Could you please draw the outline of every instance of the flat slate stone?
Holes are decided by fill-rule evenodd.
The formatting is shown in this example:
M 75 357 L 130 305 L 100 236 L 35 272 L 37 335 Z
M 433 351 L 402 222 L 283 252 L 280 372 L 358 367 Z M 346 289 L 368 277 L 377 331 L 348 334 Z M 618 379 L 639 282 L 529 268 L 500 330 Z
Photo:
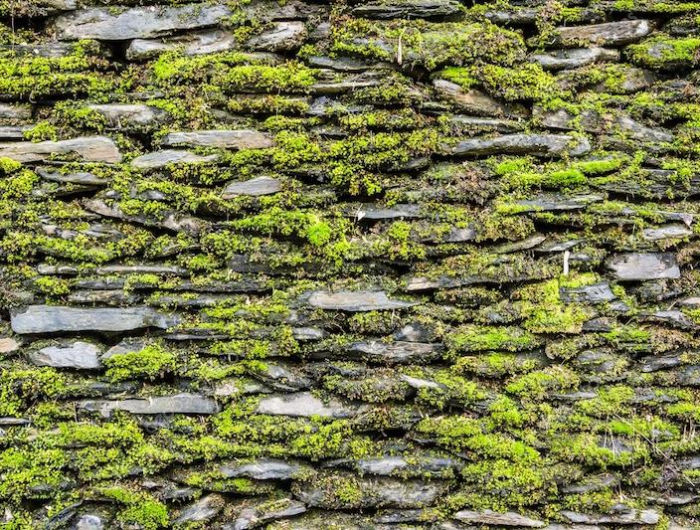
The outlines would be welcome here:
M 167 134 L 163 139 L 161 143 L 165 146 L 216 147 L 222 148 L 245 149 L 257 149 L 268 148 L 274 146 L 273 140 L 266 134 L 252 130 L 203 130 L 205 131 L 183 132 L 175 132 Z
M 372 341 L 370 342 L 355 342 L 349 346 L 347 352 L 353 356 L 357 356 L 366 357 L 374 360 L 394 363 L 409 362 L 421 363 L 434 359 L 443 348 L 441 344 L 433 344 L 427 343 L 398 341 L 387 343 L 380 341 Z
M 199 523 L 211 520 L 222 510 L 226 502 L 224 498 L 217 494 L 210 494 L 183 508 L 177 518 L 173 521 L 172 525 L 183 525 L 187 523 Z
M 259 459 L 252 462 L 242 463 L 224 463 L 217 468 L 220 474 L 226 478 L 234 478 L 243 477 L 255 480 L 289 480 L 300 477 L 300 473 L 306 468 L 300 464 L 277 459 Z
M 373 19 L 392 19 L 396 18 L 405 19 L 426 18 L 424 19 L 449 17 L 461 14 L 462 10 L 460 2 L 453 0 L 391 0 L 387 1 L 367 3 L 354 8 L 352 13 L 356 16 Z
M 153 327 L 165 329 L 174 324 L 174 319 L 168 317 L 149 307 L 111 308 L 86 308 L 42 305 L 34 305 L 26 308 L 13 310 L 11 314 L 11 325 L 14 332 L 20 334 L 33 334 L 63 332 L 90 331 L 115 332 L 128 331 Z
M 540 196 L 532 199 L 516 201 L 516 204 L 521 212 L 558 211 L 564 211 L 584 209 L 589 205 L 594 203 L 604 201 L 604 196 L 593 194 L 566 196 L 555 194 L 544 194 Z
M 34 364 L 38 366 L 48 366 L 58 368 L 91 369 L 96 369 L 101 366 L 100 359 L 101 350 L 97 345 L 81 341 L 75 341 L 75 342 L 49 346 L 28 354 L 29 360 Z
M 566 153 L 572 156 L 580 156 L 590 151 L 591 147 L 588 141 L 584 138 L 576 138 L 566 135 L 542 134 L 514 134 L 498 136 L 493 138 L 481 138 L 464 140 L 451 149 L 451 154 L 461 156 L 477 156 L 501 154 L 518 155 L 557 156 Z
M 514 526 L 530 528 L 541 528 L 547 525 L 542 521 L 524 516 L 514 512 L 496 512 L 489 510 L 477 511 L 463 510 L 454 514 L 454 518 L 462 522 L 467 523 L 481 524 L 501 526 Z
M 596 284 L 577 288 L 560 289 L 562 301 L 566 303 L 593 303 L 608 302 L 614 300 L 616 297 L 607 283 L 600 283 Z
M 578 68 L 599 62 L 619 62 L 621 53 L 617 50 L 598 47 L 592 47 L 590 48 L 578 48 L 555 50 L 543 53 L 534 54 L 529 57 L 530 61 L 539 64 L 546 70 L 558 70 Z
M 136 414 L 150 415 L 159 414 L 197 414 L 206 415 L 218 413 L 220 409 L 215 400 L 196 394 L 181 393 L 171 396 L 144 398 L 132 398 L 121 400 L 85 400 L 78 403 L 78 408 L 93 412 L 98 412 L 104 417 L 110 417 L 114 410 L 120 410 Z
M 275 178 L 266 176 L 262 176 L 245 181 L 235 181 L 228 184 L 222 193 L 222 198 L 229 199 L 241 196 L 260 196 L 269 195 L 277 193 L 281 190 L 281 181 Z
M 294 50 L 300 47 L 304 42 L 308 34 L 305 23 L 299 21 L 287 21 L 283 22 L 277 22 L 269 29 L 247 40 L 245 46 L 254 50 L 273 52 L 281 52 Z
M 206 163 L 213 163 L 218 161 L 219 157 L 216 155 L 198 155 L 189 151 L 179 150 L 171 150 L 167 149 L 150 153 L 137 157 L 130 162 L 132 166 L 139 169 L 155 169 L 164 167 L 170 164 L 183 164 Z
M 35 171 L 43 178 L 50 181 L 88 186 L 103 186 L 108 185 L 111 181 L 110 179 L 87 172 L 80 172 L 62 173 L 55 171 L 51 171 L 44 168 L 40 168 Z
M 628 44 L 639 40 L 649 34 L 653 29 L 652 23 L 647 20 L 624 20 L 626 21 L 613 22 L 584 26 L 573 26 L 556 28 L 557 36 L 556 42 L 565 45 L 579 46 L 586 43 L 602 46 L 614 46 Z
M 680 270 L 676 260 L 675 254 L 669 253 L 632 253 L 628 254 L 618 254 L 607 260 L 606 264 L 618 280 L 629 281 L 638 281 L 662 279 L 672 279 L 680 277 Z
M 127 59 L 133 61 L 149 59 L 167 51 L 180 50 L 186 55 L 198 55 L 228 51 L 236 49 L 240 47 L 232 32 L 219 29 L 204 29 L 190 32 L 180 35 L 158 39 L 135 39 L 130 42 L 126 52 Z
M 76 154 L 82 161 L 89 162 L 120 163 L 122 157 L 115 143 L 109 138 L 102 136 L 82 137 L 66 140 L 55 141 L 31 142 L 0 143 L 0 156 L 10 158 L 19 162 L 34 162 L 46 160 L 53 155 L 59 155 Z
M 57 17 L 53 25 L 59 40 L 70 40 L 93 39 L 111 41 L 119 41 L 160 36 L 176 30 L 181 30 L 212 26 L 231 14 L 231 10 L 223 4 L 192 4 L 180 6 L 160 6 L 156 9 L 149 7 L 136 7 L 119 12 L 109 8 L 94 8 L 78 10 Z
M 643 229 L 643 238 L 650 241 L 657 241 L 669 239 L 674 239 L 690 237 L 694 236 L 694 232 L 684 224 L 669 224 L 667 225 L 661 226 L 654 228 L 649 228 Z
M 434 79 L 433 86 L 440 97 L 451 103 L 462 111 L 481 116 L 501 116 L 506 114 L 506 107 L 502 104 L 482 91 L 477 89 L 464 89 L 455 83 L 441 79 Z
M 224 525 L 222 530 L 246 530 L 261 527 L 266 523 L 275 520 L 289 518 L 303 513 L 307 511 L 306 506 L 302 503 L 290 498 L 277 500 L 273 503 L 265 502 L 258 505 L 243 509 L 238 515 L 237 519 L 233 523 Z
M 0 118 L 5 119 L 19 120 L 24 119 L 30 119 L 32 116 L 32 107 L 28 105 L 11 104 L 5 103 L 0 103 Z
M 259 414 L 263 414 L 296 417 L 310 417 L 314 416 L 343 418 L 354 416 L 355 410 L 344 406 L 338 402 L 332 401 L 327 404 L 314 396 L 309 392 L 295 393 L 271 396 L 263 398 L 259 403 L 255 413 Z
M 643 510 L 628 507 L 624 505 L 617 504 L 612 507 L 611 513 L 607 514 L 587 514 L 570 511 L 564 511 L 560 514 L 571 522 L 576 523 L 593 524 L 654 525 L 658 523 L 660 519 L 660 515 L 655 509 L 647 509 Z
M 411 307 L 418 304 L 413 302 L 408 302 L 396 300 L 390 300 L 384 291 L 343 291 L 333 292 L 317 291 L 312 293 L 308 300 L 309 306 L 327 310 L 337 310 L 353 312 L 383 310 L 390 310 Z
M 163 121 L 167 118 L 168 114 L 161 109 L 143 104 L 90 104 L 87 108 L 99 113 L 105 117 L 112 126 L 120 126 L 124 124 L 139 125 L 149 125 L 154 123 Z

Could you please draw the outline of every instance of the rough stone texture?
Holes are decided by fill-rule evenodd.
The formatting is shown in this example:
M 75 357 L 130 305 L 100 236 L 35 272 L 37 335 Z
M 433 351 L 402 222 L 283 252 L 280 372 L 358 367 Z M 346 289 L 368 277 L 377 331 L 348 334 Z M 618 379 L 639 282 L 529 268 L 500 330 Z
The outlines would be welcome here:
M 0 3 L 0 411 L 0 527 L 4 530 L 150 530 L 204 528 L 215 530 L 453 530 L 546 528 L 550 530 L 692 529 L 699 527 L 700 301 L 698 226 L 700 211 L 700 4 L 693 0 L 247 0 L 224 2 L 13 0 Z
M 35 305 L 13 311 L 11 322 L 14 333 L 23 334 L 88 331 L 99 331 L 112 332 L 127 331 L 150 327 L 165 328 L 169 325 L 168 318 L 152 308 L 148 307 L 114 308 L 84 308 L 39 305 Z
M 29 352 L 29 358 L 34 365 L 41 366 L 49 366 L 59 368 L 94 369 L 100 367 L 99 354 L 101 353 L 100 348 L 93 344 L 80 341 L 74 341 L 76 342 L 45 347 L 35 352 Z
M 21 162 L 35 162 L 47 160 L 53 155 L 66 155 L 75 154 L 82 160 L 86 162 L 96 162 L 117 163 L 121 161 L 122 157 L 117 147 L 112 140 L 106 137 L 96 136 L 57 141 L 49 141 L 34 143 L 27 142 L 9 143 L 0 143 L 0 156 L 5 157 Z

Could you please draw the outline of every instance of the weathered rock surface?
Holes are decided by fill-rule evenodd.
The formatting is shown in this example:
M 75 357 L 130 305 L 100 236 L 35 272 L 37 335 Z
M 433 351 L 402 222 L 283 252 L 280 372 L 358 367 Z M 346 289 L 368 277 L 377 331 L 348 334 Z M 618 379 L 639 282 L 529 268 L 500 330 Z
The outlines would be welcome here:
M 653 28 L 651 23 L 647 20 L 629 20 L 586 26 L 574 26 L 557 28 L 558 37 L 556 42 L 566 45 L 571 45 L 578 46 L 589 43 L 594 45 L 607 46 L 617 46 L 631 43 L 639 40 L 649 34 Z
M 310 306 L 327 310 L 337 310 L 353 312 L 397 309 L 406 308 L 416 305 L 414 302 L 407 302 L 396 300 L 391 300 L 383 291 L 363 291 L 353 292 L 349 291 L 329 292 L 316 291 L 312 293 L 308 300 Z
M 104 116 L 112 126 L 133 125 L 148 125 L 167 120 L 167 113 L 161 109 L 143 104 L 91 104 L 86 107 Z
M 540 528 L 546 526 L 544 522 L 539 520 L 530 518 L 513 512 L 498 513 L 490 510 L 476 511 L 463 510 L 454 514 L 454 518 L 465 523 L 471 523 L 504 526 L 514 526 L 530 528 Z
M 223 530 L 247 530 L 251 528 L 259 527 L 270 521 L 292 517 L 306 512 L 306 506 L 302 503 L 295 500 L 287 498 L 288 499 L 281 499 L 272 503 L 267 503 L 245 509 L 241 511 L 234 523 L 225 525 Z
M 272 177 L 262 176 L 245 181 L 239 182 L 234 181 L 228 184 L 224 189 L 222 193 L 222 198 L 229 199 L 241 196 L 258 196 L 269 195 L 277 193 L 281 190 L 281 180 Z
M 209 130 L 207 131 L 183 132 L 175 132 L 167 134 L 163 139 L 161 143 L 165 146 L 212 147 L 242 149 L 258 149 L 272 147 L 274 144 L 270 137 L 257 131 L 249 130 Z
M 124 411 L 134 414 L 152 415 L 161 414 L 188 414 L 203 415 L 214 414 L 219 411 L 219 406 L 213 399 L 195 394 L 182 393 L 170 396 L 146 398 L 132 398 L 120 400 L 87 400 L 77 403 L 79 409 L 91 412 L 96 412 L 105 417 L 110 417 L 115 410 Z
M 473 139 L 462 141 L 450 150 L 452 154 L 460 156 L 480 156 L 496 154 L 551 156 L 559 156 L 566 153 L 572 156 L 580 156 L 590 151 L 590 145 L 587 140 L 564 135 L 549 135 L 545 134 L 535 135 L 515 134 L 499 136 L 489 139 Z
M 180 30 L 211 26 L 231 15 L 230 9 L 223 5 L 203 6 L 196 4 L 155 9 L 148 7 L 131 8 L 120 12 L 114 12 L 107 8 L 94 8 L 79 10 L 57 17 L 55 21 L 55 30 L 59 38 L 69 40 L 92 39 L 111 41 L 119 41 L 160 36 L 176 30 Z
M 22 334 L 38 334 L 45 333 L 87 331 L 120 332 L 147 328 L 152 327 L 165 329 L 175 321 L 150 307 L 112 308 L 85 308 L 39 305 L 13 311 L 11 317 L 12 328 L 15 333 Z
M 101 136 L 96 136 L 57 141 L 0 143 L 0 155 L 21 162 L 35 162 L 47 160 L 53 155 L 74 155 L 86 162 L 94 162 L 117 163 L 121 161 L 122 157 L 116 145 L 111 139 Z
M 540 53 L 529 56 L 531 61 L 539 64 L 544 68 L 550 70 L 555 70 L 579 68 L 599 62 L 616 62 L 620 60 L 620 54 L 617 50 L 598 47 L 592 47 L 588 48 L 579 48 L 555 50 L 545 53 Z
M 303 44 L 307 34 L 307 30 L 304 23 L 300 21 L 276 22 L 273 27 L 251 38 L 246 41 L 246 46 L 255 50 L 274 52 L 280 52 L 293 50 L 298 48 Z
M 392 19 L 396 18 L 400 19 L 423 18 L 446 17 L 457 15 L 461 12 L 459 2 L 452 0 L 415 0 L 401 1 L 393 0 L 388 2 L 379 2 L 369 3 L 358 6 L 353 9 L 353 14 L 361 17 L 381 19 Z
M 213 163 L 218 160 L 218 155 L 200 155 L 182 150 L 173 150 L 167 149 L 146 154 L 135 158 L 130 162 L 132 166 L 139 169 L 156 169 L 164 167 L 170 164 L 186 164 Z
M 639 254 L 623 254 L 614 256 L 607 261 L 607 266 L 611 269 L 618 280 L 631 281 L 637 281 L 652 280 L 668 278 L 676 278 L 680 277 L 680 270 L 676 262 L 675 255 L 670 253 L 641 253 Z
M 257 414 L 268 414 L 277 416 L 308 417 L 316 416 L 341 418 L 353 416 L 356 413 L 354 409 L 347 407 L 336 401 L 326 403 L 309 392 L 299 392 L 299 393 L 265 397 L 259 403 L 256 410 Z
M 101 349 L 94 344 L 81 341 L 76 341 L 71 343 L 60 344 L 53 346 L 48 346 L 28 354 L 30 361 L 37 366 L 49 366 L 57 368 L 92 369 L 100 368 L 100 359 Z

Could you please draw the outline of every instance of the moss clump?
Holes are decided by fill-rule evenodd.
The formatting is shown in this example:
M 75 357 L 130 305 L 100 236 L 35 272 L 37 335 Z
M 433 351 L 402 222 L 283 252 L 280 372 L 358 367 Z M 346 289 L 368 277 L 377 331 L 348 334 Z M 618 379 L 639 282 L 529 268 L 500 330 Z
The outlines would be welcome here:
M 514 352 L 536 348 L 539 343 L 538 339 L 532 334 L 522 329 L 514 327 L 505 327 L 468 325 L 457 329 L 447 337 L 446 342 L 451 350 L 462 352 L 487 351 L 496 351 L 501 350 Z
M 169 351 L 160 343 L 155 343 L 149 345 L 137 352 L 132 352 L 114 355 L 105 360 L 105 364 L 108 368 L 106 376 L 114 382 L 142 378 L 153 380 L 160 378 L 176 369 L 178 365 L 178 356 Z
M 629 46 L 628 49 L 631 59 L 635 62 L 647 67 L 663 69 L 671 69 L 677 67 L 688 67 L 696 64 L 698 60 L 698 52 L 700 49 L 700 38 L 695 37 L 677 38 L 673 38 L 664 35 L 660 35 L 648 39 L 641 43 Z
M 100 488 L 100 493 L 109 499 L 111 499 L 125 506 L 117 515 L 117 519 L 123 523 L 137 525 L 144 530 L 156 530 L 167 527 L 169 523 L 169 516 L 167 507 L 162 503 L 150 495 L 144 492 L 128 489 L 123 487 Z

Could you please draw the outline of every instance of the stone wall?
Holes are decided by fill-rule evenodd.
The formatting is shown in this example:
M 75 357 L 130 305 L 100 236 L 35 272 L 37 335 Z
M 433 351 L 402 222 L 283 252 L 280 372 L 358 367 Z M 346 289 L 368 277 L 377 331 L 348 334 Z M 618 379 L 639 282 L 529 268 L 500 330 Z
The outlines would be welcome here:
M 698 287 L 700 154 L 700 2 L 687 0 L 376 0 L 357 1 L 243 0 L 190 4 L 184 0 L 2 0 L 0 12 L 0 529 L 408 529 L 537 528 L 581 530 L 624 528 L 700 528 L 700 293 Z

